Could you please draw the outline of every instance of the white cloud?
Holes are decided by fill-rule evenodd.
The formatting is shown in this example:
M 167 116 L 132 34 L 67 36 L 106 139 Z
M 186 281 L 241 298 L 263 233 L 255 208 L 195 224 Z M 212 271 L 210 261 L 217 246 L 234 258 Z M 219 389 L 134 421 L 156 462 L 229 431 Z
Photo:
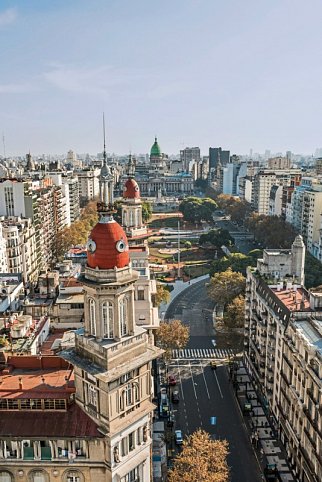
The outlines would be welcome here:
M 139 75 L 134 73 L 130 74 L 124 71 L 121 71 L 109 66 L 102 66 L 94 68 L 76 68 L 63 65 L 54 65 L 51 70 L 48 71 L 43 74 L 45 79 L 50 83 L 56 87 L 63 90 L 76 93 L 86 93 L 102 95 L 109 95 L 114 88 L 124 86 L 130 84 L 134 79 L 139 77 Z
M 8 9 L 1 12 L 0 13 L 0 27 L 8 25 L 12 23 L 16 20 L 17 16 L 17 12 L 16 8 L 8 8 Z

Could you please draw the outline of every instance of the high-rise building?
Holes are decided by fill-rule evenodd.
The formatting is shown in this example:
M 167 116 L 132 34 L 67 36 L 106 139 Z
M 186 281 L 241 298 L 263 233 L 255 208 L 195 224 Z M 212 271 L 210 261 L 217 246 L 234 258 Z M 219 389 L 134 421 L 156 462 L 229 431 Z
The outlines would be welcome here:
M 189 173 L 191 164 L 194 162 L 198 165 L 200 161 L 201 157 L 200 156 L 200 148 L 198 147 L 187 147 L 182 150 L 180 150 L 180 160 L 183 162 L 184 170 Z
M 80 206 L 83 207 L 90 201 L 95 199 L 99 194 L 99 182 L 98 178 L 100 171 L 96 168 L 87 168 L 89 169 L 84 169 L 80 171 L 75 171 L 78 179 L 78 184 L 79 194 Z
M 222 148 L 221 147 L 215 148 L 210 147 L 209 150 L 209 169 L 213 169 L 216 170 L 220 162 L 222 166 L 225 166 L 230 160 L 230 151 L 226 150 L 222 150 Z

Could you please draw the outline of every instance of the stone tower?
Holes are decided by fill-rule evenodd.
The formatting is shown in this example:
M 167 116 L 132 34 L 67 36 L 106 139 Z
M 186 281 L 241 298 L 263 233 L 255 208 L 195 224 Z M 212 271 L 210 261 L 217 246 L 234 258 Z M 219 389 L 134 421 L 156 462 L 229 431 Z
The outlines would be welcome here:
M 154 346 L 146 330 L 135 323 L 135 284 L 139 274 L 131 268 L 128 240 L 123 228 L 113 219 L 112 193 L 114 188 L 110 184 L 108 168 L 104 161 L 100 178 L 100 200 L 98 204 L 99 220 L 90 233 L 88 244 L 88 257 L 82 281 L 84 285 L 84 311 L 85 325 L 84 332 L 76 335 L 75 348 L 63 356 L 75 366 L 76 401 L 80 406 L 99 426 L 104 437 L 97 441 L 97 456 L 95 461 L 88 461 L 90 469 L 92 464 L 93 478 L 89 480 L 116 482 L 131 480 L 151 481 L 151 436 L 152 414 L 155 407 L 152 403 L 153 387 L 151 370 L 152 360 L 160 356 L 161 351 Z M 99 477 L 97 467 L 99 462 L 101 472 Z
M 301 285 L 304 286 L 304 276 L 305 254 L 305 247 L 302 236 L 298 235 L 295 239 L 292 245 L 291 251 L 292 255 L 292 274 L 298 278 Z

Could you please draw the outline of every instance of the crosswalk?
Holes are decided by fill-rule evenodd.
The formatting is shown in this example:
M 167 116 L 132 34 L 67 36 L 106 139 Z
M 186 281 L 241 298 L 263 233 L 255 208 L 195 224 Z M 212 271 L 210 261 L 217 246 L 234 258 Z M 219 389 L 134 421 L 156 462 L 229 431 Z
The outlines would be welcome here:
M 177 349 L 172 351 L 172 359 L 206 359 L 217 358 L 222 359 L 230 357 L 234 355 L 233 350 L 229 349 Z

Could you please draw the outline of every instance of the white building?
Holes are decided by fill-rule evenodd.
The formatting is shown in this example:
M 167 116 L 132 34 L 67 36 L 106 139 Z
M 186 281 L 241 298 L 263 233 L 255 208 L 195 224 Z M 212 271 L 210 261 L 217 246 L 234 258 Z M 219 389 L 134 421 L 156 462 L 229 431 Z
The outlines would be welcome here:
M 78 180 L 79 198 L 81 207 L 83 207 L 87 202 L 92 200 L 98 197 L 99 193 L 99 182 L 98 177 L 100 173 L 100 170 L 96 168 L 90 168 L 79 171 L 76 171 L 76 173 Z

